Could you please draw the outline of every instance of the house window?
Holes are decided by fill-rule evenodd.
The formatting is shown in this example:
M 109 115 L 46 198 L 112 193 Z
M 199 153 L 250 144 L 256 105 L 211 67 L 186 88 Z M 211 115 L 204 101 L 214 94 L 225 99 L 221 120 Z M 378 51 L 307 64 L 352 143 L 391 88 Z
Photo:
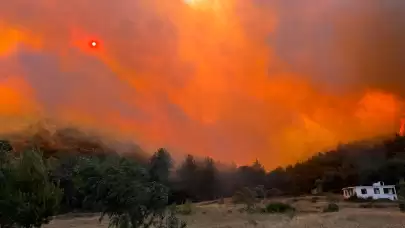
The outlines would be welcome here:
M 361 194 L 367 194 L 367 189 L 363 188 L 362 190 L 361 188 Z
M 374 194 L 380 194 L 380 189 L 378 188 L 374 188 Z
M 385 194 L 393 194 L 394 193 L 393 188 L 385 188 L 383 189 L 384 193 Z

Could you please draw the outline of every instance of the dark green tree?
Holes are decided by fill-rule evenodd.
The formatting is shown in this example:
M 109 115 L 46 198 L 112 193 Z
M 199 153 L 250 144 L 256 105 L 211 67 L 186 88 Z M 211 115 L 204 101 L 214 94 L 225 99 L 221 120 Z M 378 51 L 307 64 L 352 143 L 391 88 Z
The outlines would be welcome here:
M 264 185 L 266 181 L 266 172 L 264 168 L 258 160 L 256 159 L 254 163 L 250 166 L 243 166 L 239 167 L 237 172 L 238 178 L 238 184 L 237 182 L 238 188 L 246 187 L 253 188 L 254 188 L 258 186 L 259 185 Z
M 51 218 L 58 210 L 59 205 L 62 193 L 61 189 L 50 181 L 48 177 L 47 161 L 42 158 L 40 151 L 33 149 L 13 156 L 9 156 L 7 160 L 3 160 L 1 164 L 0 203 L 0 223 L 1 227 L 39 227 L 43 224 L 48 223 Z
M 131 228 L 144 227 L 148 227 L 154 224 L 160 218 L 164 217 L 168 200 L 168 188 L 162 184 L 158 182 L 150 180 L 147 169 L 132 160 L 117 156 L 110 156 L 102 161 L 96 158 L 91 159 L 87 158 L 81 158 L 75 172 L 75 184 L 81 193 L 86 196 L 84 200 L 100 206 L 103 216 L 108 215 L 110 219 L 110 225 L 114 227 L 126 227 Z
M 177 168 L 176 175 L 176 191 L 181 192 L 186 198 L 195 199 L 197 198 L 198 192 L 199 183 L 198 178 L 198 166 L 193 156 L 191 155 L 187 155 L 184 161 L 178 169 Z
M 79 196 L 76 188 L 74 184 L 73 177 L 74 170 L 77 165 L 77 160 L 82 156 L 78 154 L 66 153 L 62 153 L 58 158 L 52 157 L 49 159 L 51 164 L 50 173 L 50 178 L 54 183 L 58 183 L 60 188 L 63 189 L 63 194 L 60 211 L 62 213 L 68 212 L 76 210 L 85 210 L 82 206 L 82 197 Z
M 217 192 L 219 191 L 218 180 L 218 171 L 212 158 L 207 157 L 204 161 L 201 168 L 199 169 L 198 182 L 199 189 L 198 193 L 200 200 L 210 200 L 215 198 L 218 197 Z
M 170 183 L 169 182 L 169 177 L 170 171 L 172 167 L 172 159 L 170 155 L 165 149 L 161 148 L 157 150 L 157 152 L 153 154 L 150 160 L 148 165 L 150 177 L 151 177 L 151 180 L 160 182 L 166 184 Z
M 13 150 L 13 148 L 9 141 L 5 140 L 0 140 L 0 152 L 5 153 L 9 152 Z

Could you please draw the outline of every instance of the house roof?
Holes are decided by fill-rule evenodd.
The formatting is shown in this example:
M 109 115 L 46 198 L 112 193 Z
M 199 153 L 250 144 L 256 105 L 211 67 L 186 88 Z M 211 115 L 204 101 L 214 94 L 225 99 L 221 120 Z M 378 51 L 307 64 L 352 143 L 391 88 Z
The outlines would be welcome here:
M 395 185 L 383 185 L 379 186 L 354 186 L 342 188 L 342 190 L 346 189 L 355 188 L 368 188 L 383 187 L 395 187 Z

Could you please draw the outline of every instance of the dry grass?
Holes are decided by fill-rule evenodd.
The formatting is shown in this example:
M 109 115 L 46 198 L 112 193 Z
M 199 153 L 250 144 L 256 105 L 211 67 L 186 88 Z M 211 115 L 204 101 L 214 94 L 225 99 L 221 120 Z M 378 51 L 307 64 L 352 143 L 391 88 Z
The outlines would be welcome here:
M 328 228 L 400 228 L 405 227 L 405 213 L 400 213 L 396 204 L 390 203 L 374 203 L 378 207 L 368 208 L 360 208 L 361 204 L 342 202 L 338 202 L 338 206 L 342 209 L 338 212 L 330 213 L 322 213 L 323 208 L 331 201 L 325 197 L 319 197 L 313 201 L 312 197 L 286 198 L 280 198 L 269 201 L 283 202 L 292 204 L 297 210 L 297 214 L 294 216 L 279 214 L 261 214 L 259 213 L 251 214 L 240 212 L 241 205 L 235 205 L 230 203 L 225 200 L 225 204 L 212 203 L 195 205 L 193 214 L 188 216 L 180 216 L 188 223 L 188 227 L 193 228 L 244 228 L 248 227 L 271 228 L 315 228 L 317 227 Z M 96 216 L 91 217 L 63 218 L 59 218 L 55 220 L 50 224 L 45 226 L 45 228 L 68 228 L 81 227 L 85 228 L 108 227 L 106 222 L 99 224 Z

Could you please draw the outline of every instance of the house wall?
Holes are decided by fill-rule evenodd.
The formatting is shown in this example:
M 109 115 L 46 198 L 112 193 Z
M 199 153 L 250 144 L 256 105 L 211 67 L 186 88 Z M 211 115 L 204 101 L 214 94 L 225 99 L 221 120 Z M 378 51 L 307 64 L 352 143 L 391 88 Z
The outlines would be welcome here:
M 343 189 L 343 197 L 346 199 L 351 198 L 349 197 L 353 196 L 354 192 L 354 187 L 349 187 L 351 188 L 347 188 Z
M 397 198 L 394 186 L 359 186 L 355 187 L 355 190 L 357 197 L 362 198 L 367 198 L 371 197 L 374 199 L 386 199 L 397 200 Z M 388 188 L 393 189 L 387 194 L 384 193 L 384 188 Z M 364 194 L 362 193 L 362 189 L 366 189 L 368 193 Z M 374 193 L 374 189 L 379 189 L 379 194 Z

